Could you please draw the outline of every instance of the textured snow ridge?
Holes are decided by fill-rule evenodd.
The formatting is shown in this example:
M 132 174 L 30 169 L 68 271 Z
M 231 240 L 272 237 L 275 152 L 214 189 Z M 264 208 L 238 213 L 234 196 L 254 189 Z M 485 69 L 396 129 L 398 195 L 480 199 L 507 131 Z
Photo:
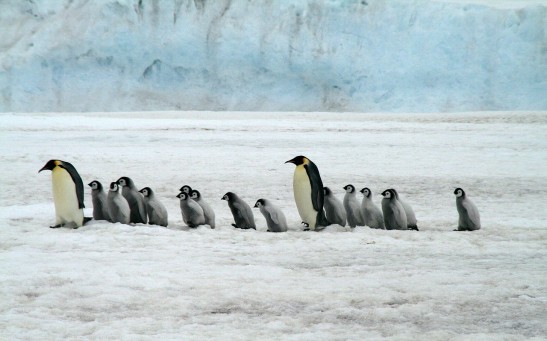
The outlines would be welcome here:
M 0 112 L 186 110 L 354 111 L 363 112 L 396 111 L 433 112 L 488 110 L 547 110 L 547 32 L 547 7 L 544 1 L 458 0 L 451 1 L 363 0 L 291 0 L 287 1 L 175 0 L 153 1 L 107 0 L 87 1 L 79 0 L 37 1 L 4 0 L 0 2 Z
M 0 340 L 113 339 L 368 340 L 372 339 L 415 340 L 517 340 L 546 338 L 547 282 L 547 205 L 546 112 L 439 114 L 264 113 L 259 117 L 245 113 L 123 113 L 0 115 L 0 283 Z M 95 221 L 77 230 L 47 228 L 54 220 L 50 175 L 36 171 L 51 157 L 73 162 L 86 184 L 95 179 L 106 183 L 127 175 L 140 187 L 150 186 L 169 211 L 169 227 L 142 225 L 132 226 Z M 415 210 L 420 231 L 388 231 L 332 226 L 321 232 L 303 232 L 292 194 L 293 166 L 283 162 L 302 153 L 317 163 L 324 182 L 338 198 L 344 197 L 343 185 L 371 188 L 374 202 L 380 203 L 382 189 L 394 187 Z M 265 218 L 254 208 L 257 231 L 236 230 L 227 204 L 220 199 L 226 191 L 234 191 L 251 206 L 260 197 L 273 201 L 287 216 L 289 232 L 267 234 Z M 198 188 L 217 214 L 217 229 L 184 227 L 176 194 L 183 183 Z M 483 228 L 473 233 L 453 232 L 458 220 L 453 188 L 462 186 L 480 210 Z M 85 186 L 86 215 L 91 215 L 91 192 Z

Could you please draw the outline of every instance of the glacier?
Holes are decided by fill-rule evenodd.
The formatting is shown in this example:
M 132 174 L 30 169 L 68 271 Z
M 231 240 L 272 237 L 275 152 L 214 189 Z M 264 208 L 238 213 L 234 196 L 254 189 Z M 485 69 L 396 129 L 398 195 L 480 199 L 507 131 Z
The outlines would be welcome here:
M 430 0 L 413 1 L 401 0 L 288 0 L 284 1 L 182 0 L 149 1 L 137 0 L 81 0 L 35 1 L 5 0 L 0 5 L 0 112 L 67 112 L 174 110 L 406 112 L 439 112 L 501 110 L 547 110 L 547 5 L 546 1 Z

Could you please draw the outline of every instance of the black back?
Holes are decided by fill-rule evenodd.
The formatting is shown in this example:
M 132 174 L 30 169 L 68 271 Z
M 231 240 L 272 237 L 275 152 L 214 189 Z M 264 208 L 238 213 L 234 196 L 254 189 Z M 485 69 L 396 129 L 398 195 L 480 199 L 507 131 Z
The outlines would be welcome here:
M 303 166 L 305 169 L 310 180 L 311 190 L 311 198 L 314 209 L 319 212 L 323 210 L 324 201 L 323 184 L 318 169 L 314 163 L 310 159 L 309 164 Z
M 60 167 L 64 168 L 70 175 L 75 185 L 77 197 L 78 198 L 79 208 L 85 208 L 84 201 L 84 189 L 83 182 L 79 174 L 75 168 L 71 163 L 63 161 L 61 161 L 61 163 Z

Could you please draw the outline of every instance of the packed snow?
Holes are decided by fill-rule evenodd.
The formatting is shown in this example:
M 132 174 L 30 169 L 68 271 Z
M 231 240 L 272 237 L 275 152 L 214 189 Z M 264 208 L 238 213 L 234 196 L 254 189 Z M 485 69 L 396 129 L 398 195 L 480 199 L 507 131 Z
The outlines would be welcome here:
M 285 1 L 177 0 L 148 1 L 126 0 L 78 0 L 34 1 L 0 0 L 0 112 L 187 110 L 267 110 L 271 111 L 446 112 L 488 110 L 547 110 L 547 2 L 543 0 L 359 0 L 289 0 Z
M 516 112 L 444 114 L 252 113 L 145 112 L 141 113 L 47 114 L 0 114 L 0 265 L 0 339 L 326 339 L 516 340 L 547 337 L 547 154 L 547 112 Z M 97 178 L 104 183 L 129 175 L 139 187 L 151 186 L 167 208 L 170 226 L 126 225 L 94 221 L 78 229 L 49 229 L 54 220 L 50 174 L 38 171 L 51 157 L 69 161 L 76 167 L 86 184 Z M 390 231 L 332 226 L 320 232 L 303 232 L 292 194 L 293 165 L 283 163 L 301 153 L 317 164 L 324 182 L 341 199 L 345 184 L 371 188 L 378 206 L 382 189 L 394 187 L 415 210 L 420 231 Z M 259 197 L 269 199 L 285 212 L 290 227 L 287 233 L 267 233 L 265 219 L 253 208 L 258 230 L 237 230 L 229 225 L 233 220 L 222 195 L 229 190 L 235 192 L 252 206 Z M 217 214 L 217 228 L 188 229 L 183 223 L 176 194 L 184 183 L 199 189 Z M 458 220 L 453 188 L 462 186 L 480 210 L 483 228 L 475 232 L 453 232 Z M 86 216 L 92 216 L 90 188 L 85 186 Z

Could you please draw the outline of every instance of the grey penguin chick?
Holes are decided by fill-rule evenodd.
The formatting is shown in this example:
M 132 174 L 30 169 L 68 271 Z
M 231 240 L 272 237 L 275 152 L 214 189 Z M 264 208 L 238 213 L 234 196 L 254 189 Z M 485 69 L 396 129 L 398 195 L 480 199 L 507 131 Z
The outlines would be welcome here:
M 124 176 L 118 179 L 117 183 L 122 187 L 122 194 L 126 199 L 129 203 L 131 212 L 130 221 L 132 223 L 147 223 L 147 217 L 146 208 L 144 202 L 144 198 L 135 185 L 132 179 Z
M 180 192 L 177 196 L 180 200 L 180 206 L 183 219 L 186 224 L 191 228 L 195 228 L 199 226 L 205 224 L 205 219 L 204 215 L 203 210 L 200 205 L 190 198 L 188 194 L 184 192 Z
M 235 193 L 231 192 L 227 192 L 222 198 L 222 200 L 226 200 L 234 218 L 235 224 L 231 224 L 236 228 L 245 229 L 256 229 L 253 212 L 248 204 L 238 197 Z
M 130 215 L 131 213 L 129 204 L 125 198 L 121 193 L 121 189 L 117 182 L 112 182 L 110 185 L 110 190 L 107 196 L 107 200 L 109 215 L 113 223 L 119 222 L 123 224 L 130 224 Z
M 190 195 L 192 191 L 192 188 L 188 185 L 184 185 L 180 188 L 180 192 L 186 193 L 186 194 Z
M 213 210 L 209 204 L 202 198 L 201 193 L 197 190 L 191 190 L 190 194 L 191 198 L 199 204 L 203 210 L 205 219 L 205 224 L 209 225 L 213 230 L 215 227 L 215 214 Z
M 287 232 L 287 223 L 286 218 L 282 211 L 268 200 L 260 198 L 262 199 L 258 199 L 254 206 L 255 208 L 259 208 L 260 212 L 262 213 L 266 220 L 269 232 Z
M 397 199 L 402 205 L 405 211 L 405 212 L 407 219 L 407 227 L 410 231 L 411 230 L 419 231 L 415 214 L 413 210 L 409 204 L 405 201 L 401 199 L 398 193 L 395 189 L 391 189 L 394 193 L 395 194 Z
M 165 207 L 159 200 L 156 196 L 153 190 L 149 187 L 145 187 L 139 191 L 143 195 L 147 213 L 148 217 L 148 223 L 150 224 L 162 226 L 166 227 L 168 224 L 168 215 L 167 211 Z
M 328 187 L 323 187 L 324 197 L 324 208 L 327 220 L 331 223 L 340 225 L 345 227 L 347 217 L 345 209 L 342 202 L 336 197 Z
M 364 196 L 361 203 L 362 212 L 364 220 L 365 225 L 375 229 L 385 229 L 384 219 L 382 213 L 378 207 L 374 203 L 371 196 L 371 192 L 369 188 L 365 187 L 360 191 Z
M 468 198 L 465 192 L 462 188 L 458 188 L 453 192 L 456 196 L 456 204 L 457 210 L 459 214 L 459 220 L 458 227 L 457 231 L 470 231 L 479 230 L 481 227 L 480 219 L 480 215 L 478 210 L 474 203 Z
M 107 198 L 107 194 L 104 189 L 102 185 L 99 181 L 95 180 L 88 184 L 92 190 L 91 195 L 92 193 L 93 213 L 93 220 L 102 220 L 111 221 L 110 216 L 108 210 Z
M 343 187 L 344 190 L 347 190 L 343 200 L 344 207 L 346 211 L 347 215 L 347 221 L 349 226 L 353 228 L 357 226 L 366 226 L 363 219 L 361 210 L 361 206 L 357 200 L 355 187 L 350 184 Z
M 382 200 L 382 208 L 385 226 L 387 230 L 407 230 L 407 220 L 405 211 L 403 205 L 400 203 L 392 189 L 388 189 L 381 193 L 384 197 Z

